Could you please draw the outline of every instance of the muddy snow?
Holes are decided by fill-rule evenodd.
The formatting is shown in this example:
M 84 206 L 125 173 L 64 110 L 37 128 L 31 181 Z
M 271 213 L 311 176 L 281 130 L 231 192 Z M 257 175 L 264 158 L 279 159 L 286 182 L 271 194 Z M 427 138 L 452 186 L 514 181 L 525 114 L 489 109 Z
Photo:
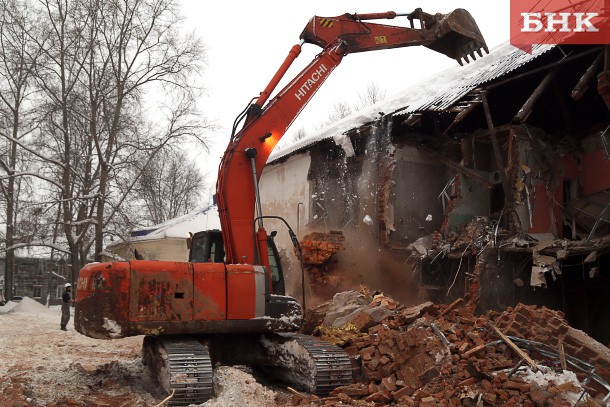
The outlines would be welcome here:
M 25 298 L 19 302 L 10 302 L 0 308 L 0 406 L 133 406 L 156 406 L 167 396 L 141 363 L 141 348 L 143 336 L 111 340 L 97 340 L 86 337 L 75 331 L 72 318 L 66 332 L 60 330 L 61 311 L 59 306 L 47 307 L 29 298 Z M 203 405 L 208 407 L 225 406 L 276 406 L 276 392 L 260 384 L 247 370 L 230 367 L 217 367 L 215 374 L 215 387 L 216 397 Z

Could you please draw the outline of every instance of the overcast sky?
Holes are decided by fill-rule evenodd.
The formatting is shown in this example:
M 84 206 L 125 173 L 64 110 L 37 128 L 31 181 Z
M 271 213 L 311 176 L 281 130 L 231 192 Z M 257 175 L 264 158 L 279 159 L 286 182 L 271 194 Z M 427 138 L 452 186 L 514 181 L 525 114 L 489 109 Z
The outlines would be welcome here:
M 235 118 L 253 97 L 257 97 L 283 62 L 291 47 L 299 42 L 299 35 L 311 17 L 315 15 L 329 17 L 350 13 L 364 13 L 394 11 L 398 13 L 408 13 L 419 7 L 431 14 L 439 12 L 445 14 L 457 8 L 464 8 L 473 15 L 490 49 L 509 39 L 509 0 L 438 0 L 426 1 L 364 0 L 250 1 L 229 1 L 182 0 L 187 29 L 195 30 L 207 48 L 207 66 L 202 82 L 208 94 L 201 102 L 201 109 L 208 118 L 216 121 L 221 128 L 212 135 L 213 143 L 212 149 L 202 166 L 211 176 L 210 183 L 214 185 L 220 159 L 228 142 L 231 127 Z M 302 127 L 310 133 L 325 120 L 338 102 L 358 103 L 359 94 L 364 94 L 369 83 L 374 83 L 390 97 L 420 80 L 453 65 L 459 69 L 457 62 L 423 47 L 409 47 L 348 55 L 316 94 L 289 130 L 286 137 Z M 300 55 L 276 90 L 277 92 L 322 50 L 313 44 L 305 44 Z M 383 22 L 392 25 L 406 25 L 408 20 L 404 17 Z

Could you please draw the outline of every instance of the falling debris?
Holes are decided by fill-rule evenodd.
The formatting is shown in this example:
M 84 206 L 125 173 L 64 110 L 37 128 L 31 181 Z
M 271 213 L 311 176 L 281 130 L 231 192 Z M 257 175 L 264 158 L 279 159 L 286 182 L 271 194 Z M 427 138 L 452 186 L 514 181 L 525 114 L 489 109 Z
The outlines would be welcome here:
M 332 231 L 329 233 L 314 232 L 304 236 L 300 244 L 302 250 L 303 262 L 307 265 L 312 265 L 317 266 L 325 264 L 333 255 L 343 249 L 344 235 L 339 231 Z
M 345 239 L 341 231 L 332 231 L 328 233 L 313 232 L 304 236 L 300 243 L 302 260 L 310 279 L 313 292 L 317 295 L 325 298 L 332 295 L 336 291 L 342 277 L 334 273 L 335 267 L 334 255 L 344 249 L 343 243 Z

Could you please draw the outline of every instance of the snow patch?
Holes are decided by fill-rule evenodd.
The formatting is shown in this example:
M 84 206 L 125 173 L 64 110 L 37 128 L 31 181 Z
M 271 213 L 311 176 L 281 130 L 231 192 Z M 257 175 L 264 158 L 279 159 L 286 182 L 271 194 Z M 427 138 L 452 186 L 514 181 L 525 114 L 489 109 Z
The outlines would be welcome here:
M 346 155 L 346 157 L 352 157 L 356 154 L 355 153 L 351 139 L 347 134 L 341 134 L 333 136 L 333 139 L 336 145 L 340 146 L 344 151 Z
M 121 336 L 121 332 L 122 332 L 120 325 L 118 324 L 114 321 L 108 319 L 108 318 L 104 317 L 104 321 L 103 328 L 107 330 L 112 338 L 116 338 Z
M 24 297 L 18 304 L 14 306 L 10 312 L 19 313 L 32 313 L 34 314 L 42 312 L 48 312 L 50 309 L 46 307 L 42 304 L 28 297 Z
M 563 398 L 570 403 L 570 406 L 575 406 L 577 402 L 581 399 L 581 395 L 584 390 L 580 383 L 578 378 L 574 372 L 568 370 L 561 372 L 556 371 L 546 366 L 539 365 L 539 370 L 535 372 L 528 366 L 525 370 L 521 370 L 517 372 L 523 379 L 525 381 L 529 383 L 535 383 L 541 387 L 545 388 L 550 385 L 558 386 L 568 383 L 572 385 L 573 390 L 563 389 L 562 394 Z M 584 396 L 583 400 L 587 398 Z
M 18 303 L 13 301 L 8 301 L 4 306 L 0 306 L 0 314 L 5 314 L 11 312 L 11 311 L 14 307 L 18 305 Z
M 271 406 L 275 405 L 275 401 L 276 393 L 262 386 L 256 380 L 245 368 L 221 366 L 214 370 L 214 391 L 216 397 L 200 405 L 202 407 L 218 407 L 233 406 L 248 407 Z

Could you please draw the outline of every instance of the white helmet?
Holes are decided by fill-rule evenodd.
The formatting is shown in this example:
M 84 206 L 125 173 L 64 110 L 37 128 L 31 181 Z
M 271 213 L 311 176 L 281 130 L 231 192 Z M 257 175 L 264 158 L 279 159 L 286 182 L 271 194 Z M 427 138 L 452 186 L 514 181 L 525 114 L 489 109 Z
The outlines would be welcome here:
M 65 283 L 64 287 L 66 288 L 71 287 L 71 284 L 69 283 Z

